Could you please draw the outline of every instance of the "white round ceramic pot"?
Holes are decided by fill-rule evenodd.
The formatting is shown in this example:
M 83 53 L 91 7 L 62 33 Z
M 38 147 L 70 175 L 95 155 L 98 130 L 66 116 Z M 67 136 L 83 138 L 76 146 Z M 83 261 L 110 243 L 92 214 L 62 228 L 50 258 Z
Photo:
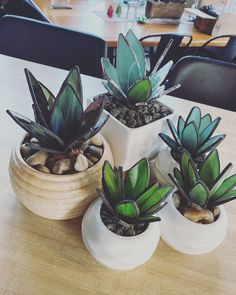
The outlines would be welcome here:
M 167 147 L 163 149 L 157 154 L 157 155 L 154 162 L 154 166 L 153 169 L 155 176 L 160 183 L 163 184 L 173 184 L 171 180 L 168 175 L 169 173 L 172 174 L 173 174 L 173 172 L 174 168 L 179 166 L 177 162 L 173 159 L 171 155 L 170 149 L 171 148 Z
M 182 215 L 176 208 L 173 203 L 172 197 L 168 198 L 168 203 L 158 214 L 161 218 L 161 238 L 169 245 L 176 250 L 183 253 L 188 254 L 194 255 L 203 254 L 211 251 L 218 247 L 224 239 L 226 235 L 228 222 L 226 212 L 223 206 L 220 206 L 220 214 L 218 218 L 214 223 L 208 224 L 201 224 L 195 223 L 189 220 Z
M 159 222 L 150 223 L 146 230 L 142 233 L 136 236 L 128 237 L 120 236 L 112 232 L 106 227 L 101 219 L 100 213 L 102 202 L 100 198 L 97 198 L 90 206 L 83 217 L 82 224 L 82 238 L 87 249 L 95 259 L 106 267 L 118 270 L 129 270 L 141 265 L 150 259 L 156 248 L 160 238 L 160 227 Z

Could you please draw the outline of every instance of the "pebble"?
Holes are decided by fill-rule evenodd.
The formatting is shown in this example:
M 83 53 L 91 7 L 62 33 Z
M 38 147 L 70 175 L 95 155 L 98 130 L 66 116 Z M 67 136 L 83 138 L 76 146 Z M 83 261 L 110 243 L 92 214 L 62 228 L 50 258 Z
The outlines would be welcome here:
M 88 168 L 89 167 L 87 158 L 84 155 L 80 154 L 79 154 L 76 159 L 74 166 L 74 168 L 77 172 L 81 172 L 87 170 Z
M 90 139 L 90 144 L 97 146 L 102 146 L 103 144 L 102 137 L 99 135 L 97 134 Z
M 91 160 L 86 157 L 87 159 L 88 164 L 88 168 L 92 168 L 90 167 L 94 166 L 94 164 Z
M 101 158 L 103 153 L 103 149 L 96 146 L 90 145 L 88 149 L 87 148 L 89 155 L 90 153 L 93 157 L 94 156 L 98 158 Z
M 30 166 L 35 166 L 40 164 L 44 166 L 45 166 L 45 163 L 49 155 L 50 154 L 44 151 L 39 151 L 35 153 L 26 159 L 26 163 Z
M 214 222 L 214 218 L 213 213 L 209 210 L 198 210 L 194 208 L 186 208 L 183 215 L 188 219 L 196 223 L 200 222 L 205 223 L 210 223 Z
M 212 210 L 213 215 L 216 220 L 217 218 L 220 214 L 220 207 L 214 207 Z
M 48 167 L 47 167 L 43 165 L 39 164 L 39 165 L 34 166 L 34 168 L 41 172 L 49 174 L 51 174 L 51 173 Z
M 34 153 L 34 150 L 27 146 L 25 145 L 27 144 L 22 144 L 20 148 L 20 151 L 23 158 L 26 158 L 30 156 Z
M 54 165 L 52 170 L 53 174 L 61 175 L 70 170 L 71 166 L 71 162 L 70 159 L 66 158 L 67 159 L 63 159 L 56 161 Z
M 172 198 L 174 206 L 178 209 L 180 206 L 180 199 L 179 195 L 175 193 Z

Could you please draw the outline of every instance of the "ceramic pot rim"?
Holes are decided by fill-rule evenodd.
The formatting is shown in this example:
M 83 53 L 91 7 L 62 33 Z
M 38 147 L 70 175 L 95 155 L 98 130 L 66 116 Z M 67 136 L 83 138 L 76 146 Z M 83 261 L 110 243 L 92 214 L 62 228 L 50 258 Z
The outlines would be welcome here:
M 60 181 L 76 178 L 78 178 L 78 176 L 84 177 L 87 172 L 92 172 L 98 168 L 102 161 L 103 162 L 104 162 L 105 156 L 105 151 L 107 143 L 104 138 L 100 133 L 97 133 L 102 139 L 104 150 L 103 149 L 103 154 L 99 161 L 93 166 L 85 171 L 80 172 L 71 174 L 63 175 L 51 174 L 47 174 L 43 172 L 39 171 L 28 165 L 24 159 L 23 158 L 20 151 L 21 144 L 22 144 L 25 137 L 25 133 L 23 136 L 23 138 L 19 139 L 16 143 L 15 147 L 13 147 L 13 152 L 15 151 L 17 156 L 21 163 L 25 168 L 29 170 L 35 175 L 40 178 L 41 175 L 47 175 L 47 178 L 53 180 L 58 180 L 60 177 Z
M 154 224 L 157 222 L 149 223 L 148 226 L 145 231 L 137 235 L 133 236 L 123 236 L 116 234 L 108 229 L 104 223 L 103 222 L 101 218 L 100 211 L 101 213 L 101 207 L 103 203 L 101 199 L 99 197 L 95 199 L 91 205 L 92 206 L 96 206 L 96 203 L 100 203 L 98 205 L 98 215 L 97 222 L 99 222 L 99 225 L 103 227 L 105 231 L 113 237 L 116 237 L 117 239 L 124 240 L 126 239 L 131 240 L 137 240 L 141 238 L 146 238 L 144 237 L 150 233 L 156 225 Z

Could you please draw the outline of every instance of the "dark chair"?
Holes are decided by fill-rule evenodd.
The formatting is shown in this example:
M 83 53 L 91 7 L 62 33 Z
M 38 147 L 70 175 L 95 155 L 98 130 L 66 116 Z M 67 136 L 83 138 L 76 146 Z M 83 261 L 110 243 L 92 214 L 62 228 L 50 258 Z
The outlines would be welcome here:
M 201 103 L 234 111 L 236 111 L 236 64 L 228 63 L 203 57 L 187 56 L 179 60 L 174 66 L 169 76 L 169 79 L 166 86 L 168 88 L 177 84 L 180 83 L 181 87 L 171 93 L 171 95 L 185 99 Z
M 217 36 L 210 39 L 200 47 L 196 50 L 196 55 L 206 57 L 208 57 L 228 62 L 235 62 L 236 58 L 236 35 L 220 35 L 222 36 Z M 226 39 L 226 45 L 221 47 L 222 46 L 216 47 L 218 46 L 210 46 L 213 41 L 221 40 L 219 39 Z
M 179 59 L 186 54 L 186 50 L 190 44 L 192 40 L 192 36 L 188 34 L 178 34 L 172 33 L 174 34 L 160 34 L 148 35 L 138 40 L 142 41 L 141 42 L 148 39 L 155 39 L 159 41 L 158 46 L 154 47 L 150 47 L 150 48 L 147 53 L 147 57 L 151 58 L 150 59 L 150 69 L 151 71 L 159 59 L 164 50 L 171 39 L 173 39 L 173 42 L 167 54 L 162 62 L 160 66 L 162 66 L 170 60 L 172 60 L 175 62 Z M 183 46 L 179 46 L 182 44 L 183 42 Z
M 21 17 L 5 15 L 0 21 L 0 53 L 10 56 L 67 70 L 71 69 L 74 65 L 79 65 L 81 73 L 97 77 L 103 77 L 102 69 L 100 60 L 102 56 L 106 56 L 106 44 L 104 40 L 96 36 L 63 28 L 47 23 Z
M 46 16 L 45 15 L 32 0 L 0 0 L 1 6 L 1 14 L 2 16 L 7 14 L 21 16 L 38 20 L 46 22 L 50 22 Z

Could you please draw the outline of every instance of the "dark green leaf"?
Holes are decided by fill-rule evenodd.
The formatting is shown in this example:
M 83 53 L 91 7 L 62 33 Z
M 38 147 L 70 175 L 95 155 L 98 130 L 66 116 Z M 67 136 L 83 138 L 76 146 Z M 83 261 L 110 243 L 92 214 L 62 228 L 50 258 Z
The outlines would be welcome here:
M 189 201 L 189 197 L 188 192 L 185 192 L 185 191 L 179 184 L 174 177 L 170 174 L 168 174 L 169 178 L 171 179 L 173 183 L 178 189 L 179 194 L 184 198 L 187 203 L 188 204 L 190 200 Z
M 180 115 L 179 117 L 177 126 L 177 130 L 178 136 L 180 140 L 181 142 L 182 140 L 182 136 L 185 124 L 185 123 L 182 117 Z
M 201 111 L 199 107 L 193 107 L 190 112 L 186 120 L 185 125 L 186 127 L 189 123 L 194 122 L 197 130 L 199 129 L 201 120 Z
M 103 189 L 105 193 L 105 194 L 109 200 L 110 203 L 114 204 L 121 200 L 120 197 L 120 189 L 118 181 L 117 173 L 113 169 L 108 161 L 105 161 L 103 168 L 102 179 Z
M 198 146 L 198 135 L 197 128 L 194 122 L 190 122 L 189 124 L 185 126 L 183 133 L 182 139 L 182 143 L 183 147 L 187 149 L 191 154 L 195 154 L 196 151 Z
M 129 103 L 133 104 L 142 102 L 146 102 L 150 96 L 152 92 L 152 88 L 151 83 L 149 79 L 145 79 L 140 81 L 139 81 L 130 88 L 127 95 Z
M 50 118 L 50 113 L 47 99 L 45 96 L 40 84 L 28 69 L 25 69 L 25 73 L 27 81 L 35 109 L 35 113 L 37 114 L 37 120 L 40 124 L 41 125 L 47 128 L 49 128 L 50 124 L 49 122 Z
M 217 118 L 209 124 L 200 134 L 199 139 L 199 146 L 202 146 L 212 135 L 219 124 L 220 120 L 220 118 Z
M 140 217 L 148 216 L 153 215 L 157 213 L 159 211 L 164 207 L 166 206 L 168 202 L 163 201 L 161 202 L 160 202 L 149 209 L 145 211 L 141 214 L 140 213 Z
M 139 207 L 143 205 L 151 196 L 157 192 L 158 188 L 158 184 L 156 183 L 155 183 L 150 186 L 142 193 L 141 194 L 137 199 L 136 202 Z
M 210 190 L 211 190 L 214 184 L 220 173 L 220 164 L 218 152 L 216 149 L 212 151 L 211 152 L 205 159 L 201 166 L 199 171 L 200 179 L 204 182 L 205 182 L 209 189 Z
M 197 168 L 191 158 L 188 163 L 188 182 L 189 188 L 188 186 L 188 191 L 195 186 L 196 182 L 199 180 L 199 176 L 197 170 Z
M 48 109 L 51 110 L 53 107 L 53 103 L 54 105 L 55 98 L 51 91 L 44 85 L 40 82 L 38 81 L 39 84 L 42 90 L 44 95 L 47 100 L 48 105 Z
M 231 190 L 233 191 L 230 191 L 227 193 L 223 195 L 215 201 L 212 203 L 210 204 L 213 206 L 218 206 L 231 201 L 235 199 L 236 199 L 236 190 Z
M 179 169 L 175 167 L 173 171 L 174 175 L 176 179 L 176 180 L 181 187 L 184 188 L 184 182 L 182 176 L 182 175 Z
M 171 132 L 173 137 L 177 144 L 181 146 L 181 143 L 180 143 L 176 128 L 175 127 L 172 121 L 168 119 L 166 121 Z
M 181 157 L 180 166 L 180 168 L 182 176 L 184 182 L 184 186 L 187 191 L 188 191 L 189 187 L 188 177 L 188 173 L 190 157 L 188 152 L 184 151 Z
M 208 200 L 209 194 L 209 190 L 205 184 L 201 181 L 198 181 L 195 185 L 191 190 L 189 193 L 189 196 L 192 202 L 196 203 L 198 205 L 203 208 L 205 208 L 206 205 Z
M 104 104 L 104 99 L 102 96 L 94 101 L 88 106 L 84 112 L 84 119 L 83 124 L 86 128 L 90 128 L 94 126 L 98 121 L 102 113 Z
M 98 195 L 98 198 L 99 196 L 102 200 L 105 206 L 109 212 L 113 215 L 115 214 L 115 212 L 113 208 L 113 204 L 111 204 L 109 198 L 107 198 L 105 194 L 99 189 L 97 187 L 96 191 Z
M 30 143 L 26 143 L 26 146 L 31 148 L 31 149 L 43 151 L 50 153 L 60 153 L 64 152 L 64 148 L 56 149 L 55 149 L 41 145 L 40 143 L 28 142 Z
M 128 170 L 125 180 L 125 195 L 127 199 L 136 199 L 146 188 L 149 182 L 150 176 L 149 165 L 147 159 L 143 158 L 132 167 Z
M 208 152 L 217 146 L 225 137 L 225 135 L 219 135 L 215 136 L 209 139 L 202 147 L 197 150 L 197 155 L 199 155 L 204 154 Z
M 146 217 L 140 217 L 136 218 L 134 222 L 132 223 L 143 223 L 148 222 L 146 223 L 161 221 L 161 218 L 157 216 L 148 216 Z
M 228 176 L 233 166 L 232 163 L 229 163 L 223 170 L 219 175 L 215 181 L 213 185 L 211 190 L 210 191 L 210 197 L 213 196 L 220 187 L 221 185 Z
M 236 175 L 233 175 L 228 178 L 224 180 L 224 181 L 212 197 L 213 200 L 216 200 L 226 194 L 236 186 Z
M 173 189 L 173 187 L 168 185 L 167 186 L 163 186 L 158 188 L 146 201 L 143 205 L 139 207 L 141 213 L 146 211 L 153 207 L 154 206 L 158 204 L 159 204 L 165 200 Z
M 80 127 L 83 119 L 83 107 L 74 90 L 70 84 L 65 83 L 57 97 L 51 114 L 51 130 L 63 139 L 67 143 L 76 137 L 79 132 Z
M 129 219 L 138 217 L 139 215 L 139 209 L 135 201 L 131 200 L 124 200 L 116 204 L 115 209 L 115 210 L 118 215 Z
M 159 135 L 164 142 L 173 150 L 174 150 L 178 149 L 179 145 L 171 138 L 167 135 L 163 133 L 159 133 Z

